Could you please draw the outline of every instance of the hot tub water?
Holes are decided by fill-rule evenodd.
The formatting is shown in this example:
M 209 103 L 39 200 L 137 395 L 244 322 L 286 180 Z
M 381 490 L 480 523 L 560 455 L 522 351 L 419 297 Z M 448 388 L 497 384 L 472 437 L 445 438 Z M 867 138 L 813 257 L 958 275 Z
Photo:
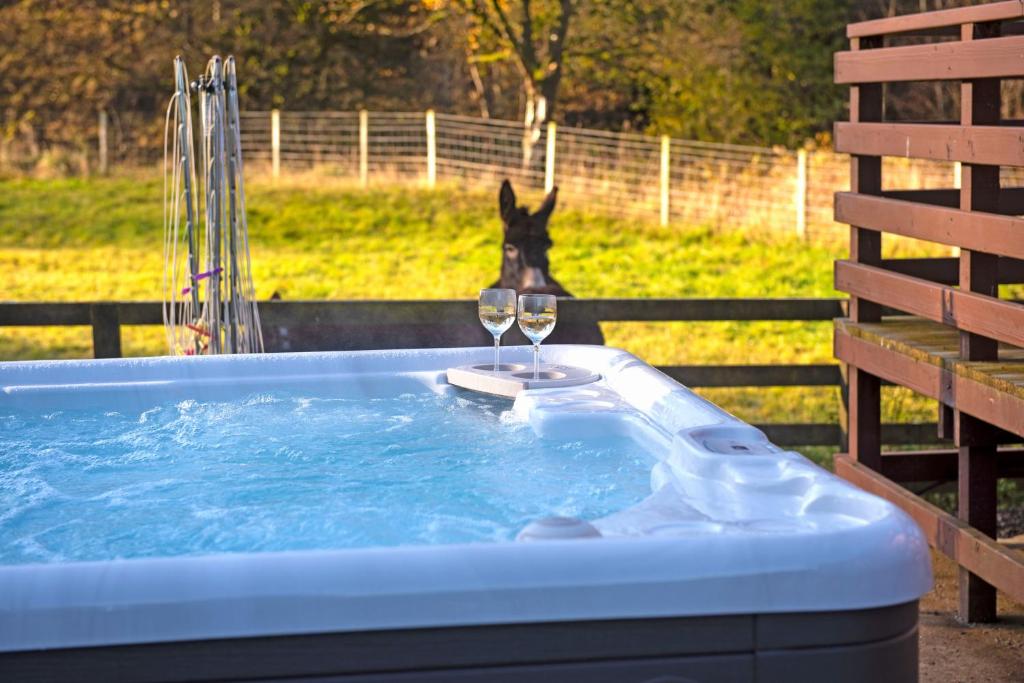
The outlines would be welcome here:
M 539 439 L 529 425 L 513 416 L 510 401 L 471 394 L 408 393 L 386 398 L 336 398 L 273 390 L 229 401 L 176 400 L 127 410 L 123 405 L 50 412 L 25 408 L 0 412 L 0 564 L 254 552 L 512 540 L 520 529 L 539 517 L 561 515 L 592 519 L 629 507 L 650 494 L 650 472 L 655 458 L 623 436 L 565 441 Z

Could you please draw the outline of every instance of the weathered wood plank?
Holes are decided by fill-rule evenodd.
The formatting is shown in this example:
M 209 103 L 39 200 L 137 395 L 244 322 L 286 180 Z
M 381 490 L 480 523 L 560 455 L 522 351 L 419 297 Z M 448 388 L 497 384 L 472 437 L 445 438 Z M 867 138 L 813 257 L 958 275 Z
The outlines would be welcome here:
M 836 289 L 886 305 L 908 313 L 1017 346 L 1024 347 L 1024 305 L 987 296 L 845 260 L 836 260 L 834 282 Z
M 1024 128 L 992 125 L 951 125 L 867 122 L 838 122 L 834 124 L 835 151 L 846 153 L 936 160 L 955 162 L 1020 166 L 1024 166 Z
M 1001 362 L 973 362 L 959 360 L 958 339 L 956 330 L 934 323 L 910 319 L 910 322 L 871 324 L 859 324 L 846 320 L 836 320 L 834 350 L 838 359 L 962 411 L 1017 435 L 1024 436 L 1024 351 L 1007 349 Z
M 840 84 L 857 84 L 908 81 L 953 80 L 989 78 L 1014 78 L 1024 76 L 1024 36 L 1009 36 L 975 41 L 943 42 L 930 44 L 838 52 L 834 58 L 835 83 Z
M 930 545 L 946 555 L 962 566 L 997 587 L 1015 600 L 1024 600 L 1024 554 L 1003 546 L 955 517 L 946 513 L 878 473 L 861 465 L 845 454 L 838 454 L 834 460 L 836 474 L 865 490 L 888 500 L 908 513 L 921 528 Z
M 847 29 L 847 36 L 851 38 L 911 32 L 959 25 L 965 23 L 972 23 L 1018 19 L 1024 15 L 1024 4 L 1017 0 L 1000 1 L 969 7 L 965 7 L 882 18 L 848 24 Z
M 958 208 L 918 203 L 897 198 L 870 196 L 843 192 L 835 194 L 835 218 L 839 222 L 870 227 L 903 236 L 981 251 L 986 251 L 1024 260 L 1024 219 L 1015 217 L 977 211 L 967 212 L 959 209 L 959 191 L 949 191 L 949 204 Z

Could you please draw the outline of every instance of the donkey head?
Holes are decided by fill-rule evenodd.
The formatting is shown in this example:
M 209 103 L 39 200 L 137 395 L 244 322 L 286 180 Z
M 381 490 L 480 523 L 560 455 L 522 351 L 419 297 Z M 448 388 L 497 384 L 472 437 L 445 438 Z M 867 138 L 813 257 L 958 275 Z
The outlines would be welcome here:
M 553 188 L 536 212 L 531 214 L 526 208 L 516 205 L 516 197 L 509 180 L 504 180 L 499 195 L 500 215 L 504 225 L 503 257 L 500 283 L 501 287 L 514 289 L 518 292 L 554 292 L 561 289 L 551 276 L 549 270 L 548 251 L 553 244 L 548 232 L 548 221 L 556 204 L 557 188 Z

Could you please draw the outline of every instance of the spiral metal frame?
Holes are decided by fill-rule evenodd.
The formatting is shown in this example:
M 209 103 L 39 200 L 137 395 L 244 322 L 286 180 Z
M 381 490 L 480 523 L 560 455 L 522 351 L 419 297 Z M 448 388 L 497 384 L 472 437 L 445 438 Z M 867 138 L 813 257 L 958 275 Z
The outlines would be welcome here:
M 165 127 L 164 320 L 170 354 L 185 355 L 263 352 L 262 333 L 252 274 L 246 217 L 237 90 L 237 72 L 233 57 L 212 57 L 204 74 L 190 85 L 184 63 L 179 56 L 174 63 L 176 89 L 169 105 Z M 190 89 L 198 93 L 199 106 L 200 174 L 196 174 L 196 154 L 193 129 Z M 204 216 L 201 240 L 198 215 Z M 195 197 L 202 197 L 201 208 Z

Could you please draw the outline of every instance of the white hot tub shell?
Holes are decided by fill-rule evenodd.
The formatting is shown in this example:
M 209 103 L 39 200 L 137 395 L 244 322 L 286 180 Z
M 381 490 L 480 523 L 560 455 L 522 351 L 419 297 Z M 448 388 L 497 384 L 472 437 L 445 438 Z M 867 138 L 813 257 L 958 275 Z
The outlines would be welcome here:
M 929 551 L 922 533 L 904 512 L 767 441 L 760 431 L 743 423 L 626 352 L 606 347 L 554 346 L 544 348 L 545 361 L 588 368 L 602 376 L 592 385 L 522 392 L 513 407 L 541 437 L 564 441 L 583 434 L 629 435 L 657 455 L 650 496 L 636 505 L 588 523 L 600 533 L 579 539 L 227 555 L 0 566 L 0 669 L 18 673 L 13 680 L 239 680 L 330 675 L 342 680 L 648 680 L 657 676 L 679 676 L 679 680 L 812 680 L 826 670 L 828 680 L 916 680 L 916 601 L 932 587 Z M 444 381 L 446 368 L 488 360 L 491 349 L 422 350 L 8 363 L 0 365 L 0 408 L 72 408 L 105 401 L 139 401 L 234 395 L 262 388 L 307 388 L 350 396 L 387 396 L 410 391 L 459 392 Z M 528 362 L 528 347 L 505 348 L 503 360 Z

